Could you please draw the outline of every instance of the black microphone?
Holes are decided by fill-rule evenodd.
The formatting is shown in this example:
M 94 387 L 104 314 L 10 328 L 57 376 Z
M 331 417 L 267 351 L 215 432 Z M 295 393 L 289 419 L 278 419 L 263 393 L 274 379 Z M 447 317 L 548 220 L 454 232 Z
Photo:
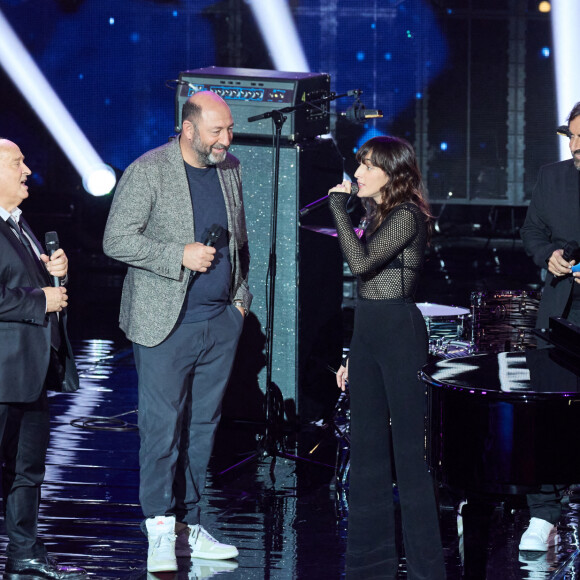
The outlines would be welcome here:
M 579 243 L 574 240 L 571 240 L 564 245 L 563 252 L 563 259 L 569 262 L 576 258 L 577 253 L 580 249 Z
M 217 224 L 213 224 L 210 228 L 208 232 L 207 237 L 204 243 L 205 246 L 211 246 L 211 247 L 215 246 L 223 231 L 223 227 Z
M 559 135 L 566 137 L 570 139 L 572 136 L 572 134 L 567 125 L 562 125 L 557 128 L 556 133 Z
M 299 216 L 303 217 L 307 215 L 312 211 L 319 208 L 326 204 L 329 198 L 329 194 L 307 205 L 299 210 Z M 358 193 L 359 189 L 358 185 L 355 182 L 351 183 L 351 188 L 350 195 L 354 196 Z
M 364 122 L 369 119 L 383 118 L 382 110 L 374 109 L 367 109 L 360 99 L 363 91 L 359 89 L 355 90 L 348 91 L 347 96 L 354 96 L 355 100 L 345 113 L 340 113 L 340 117 L 345 117 L 348 121 L 355 122 Z
M 341 117 L 346 117 L 347 120 L 353 122 L 363 122 L 369 119 L 382 118 L 383 116 L 382 110 L 374 109 L 367 109 L 364 105 L 360 104 L 358 106 L 354 105 L 348 108 L 346 112 L 340 114 Z
M 45 232 L 45 243 L 47 254 L 49 258 L 60 248 L 58 235 L 56 231 Z M 60 287 L 60 278 L 56 276 L 51 276 L 53 285 L 55 287 Z
M 565 244 L 563 248 L 563 252 L 562 256 L 565 261 L 569 262 L 573 260 L 577 261 L 580 248 L 579 244 L 575 240 L 571 240 Z M 554 287 L 558 282 L 567 276 L 554 276 L 551 282 L 551 286 Z
M 223 232 L 223 227 L 218 224 L 213 224 L 208 231 L 207 236 L 203 244 L 206 246 L 214 247 L 217 242 L 221 236 Z M 190 278 L 189 285 L 191 285 L 196 277 L 201 273 L 198 271 L 192 272 L 190 274 Z

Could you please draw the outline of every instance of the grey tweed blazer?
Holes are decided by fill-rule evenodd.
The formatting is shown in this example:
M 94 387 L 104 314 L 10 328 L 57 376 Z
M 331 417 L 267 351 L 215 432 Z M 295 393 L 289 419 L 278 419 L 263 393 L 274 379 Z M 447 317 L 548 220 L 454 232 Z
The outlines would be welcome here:
M 103 243 L 105 254 L 129 265 L 123 288 L 120 313 L 120 326 L 130 341 L 149 347 L 159 344 L 167 337 L 175 325 L 185 299 L 190 273 L 182 264 L 184 246 L 195 241 L 193 211 L 186 172 L 177 137 L 168 143 L 144 154 L 127 168 L 118 184 L 107 222 Z M 249 255 L 242 191 L 240 162 L 229 153 L 224 161 L 217 166 L 227 212 L 229 249 L 232 267 L 231 300 L 241 300 L 245 308 L 249 309 L 252 297 L 248 285 Z

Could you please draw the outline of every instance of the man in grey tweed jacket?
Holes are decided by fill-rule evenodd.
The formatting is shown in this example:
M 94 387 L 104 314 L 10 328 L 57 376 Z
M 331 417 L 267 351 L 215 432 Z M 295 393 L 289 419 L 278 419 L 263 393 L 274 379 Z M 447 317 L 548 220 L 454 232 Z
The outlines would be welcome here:
M 239 161 L 227 152 L 232 139 L 233 119 L 228 105 L 216 94 L 207 91 L 195 93 L 183 106 L 183 129 L 178 139 L 146 153 L 127 168 L 116 190 L 104 236 L 104 253 L 129 265 L 124 283 L 119 324 L 133 344 L 136 366 L 139 377 L 140 500 L 145 518 L 144 527 L 149 539 L 148 571 L 177 571 L 176 555 L 219 560 L 238 556 L 236 547 L 219 543 L 200 524 L 199 500 L 203 489 L 225 389 L 228 382 L 244 318 L 252 299 L 248 286 L 249 256 Z M 205 245 L 209 230 L 222 226 L 223 232 L 213 246 Z

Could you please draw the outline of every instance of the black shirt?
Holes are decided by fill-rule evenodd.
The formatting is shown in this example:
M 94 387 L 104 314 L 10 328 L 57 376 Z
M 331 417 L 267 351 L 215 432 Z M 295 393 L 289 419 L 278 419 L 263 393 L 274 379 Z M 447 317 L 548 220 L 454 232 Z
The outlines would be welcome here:
M 210 228 L 215 224 L 222 226 L 223 232 L 215 244 L 216 252 L 212 265 L 206 273 L 196 273 L 193 282 L 190 286 L 178 322 L 183 323 L 197 322 L 213 318 L 221 313 L 229 302 L 231 271 L 227 230 L 228 226 L 225 202 L 216 167 L 196 168 L 185 163 L 193 209 L 196 242 L 206 243 Z

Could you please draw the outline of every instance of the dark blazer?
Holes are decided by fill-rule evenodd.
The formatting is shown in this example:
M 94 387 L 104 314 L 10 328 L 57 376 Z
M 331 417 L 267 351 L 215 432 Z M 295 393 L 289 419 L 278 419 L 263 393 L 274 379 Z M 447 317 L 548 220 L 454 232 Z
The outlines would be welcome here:
M 51 356 L 50 330 L 47 316 L 45 312 L 46 302 L 42 287 L 50 286 L 50 278 L 43 275 L 24 246 L 16 237 L 7 223 L 0 217 L 0 403 L 33 402 L 39 398 L 45 382 Z M 61 312 L 60 316 L 61 335 L 64 339 L 58 357 L 65 370 L 62 380 L 47 385 L 48 389 L 69 392 L 78 389 L 78 376 L 66 330 L 66 312 Z M 38 240 L 33 239 L 37 246 L 42 250 Z M 26 232 L 32 233 L 25 222 Z
M 567 242 L 574 241 L 580 242 L 580 172 L 574 167 L 573 159 L 543 166 L 539 173 L 525 221 L 520 231 L 525 250 L 539 267 L 547 268 L 547 262 L 554 251 L 563 248 Z M 548 271 L 544 287 L 536 324 L 537 328 L 548 328 L 549 316 L 562 316 L 574 284 L 572 276 L 555 277 Z

